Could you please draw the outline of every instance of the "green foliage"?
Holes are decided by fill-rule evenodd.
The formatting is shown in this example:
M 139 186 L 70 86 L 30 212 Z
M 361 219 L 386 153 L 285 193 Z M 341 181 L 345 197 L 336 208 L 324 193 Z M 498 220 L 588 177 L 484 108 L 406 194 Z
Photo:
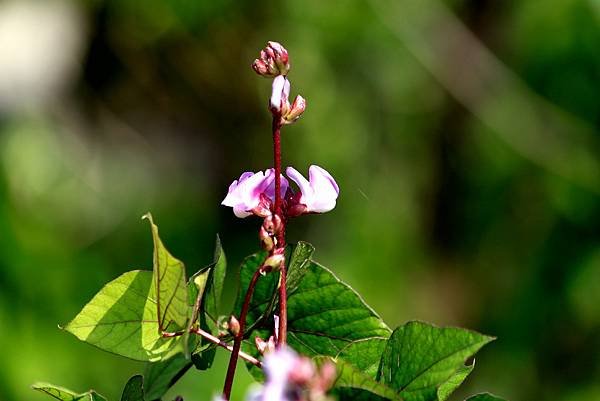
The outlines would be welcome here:
M 475 364 L 465 365 L 466 361 L 493 338 L 471 331 L 455 328 L 441 328 L 420 322 L 410 322 L 392 331 L 350 286 L 342 281 L 330 270 L 312 260 L 314 249 L 310 244 L 302 242 L 287 249 L 288 271 L 287 290 L 288 344 L 299 353 L 312 358 L 319 364 L 332 360 L 337 367 L 336 392 L 340 399 L 426 401 L 445 401 L 473 370 Z M 199 340 L 192 332 L 198 328 L 215 333 L 226 269 L 226 260 L 218 236 L 213 263 L 197 272 L 186 282 L 184 264 L 169 253 L 158 236 L 158 229 L 148 213 L 154 244 L 154 271 L 133 271 L 125 273 L 102 288 L 72 321 L 64 328 L 80 339 L 107 351 L 141 361 L 149 361 L 144 377 L 137 375 L 130 379 L 123 390 L 122 401 L 158 400 L 194 365 L 202 371 L 211 367 L 215 351 L 214 343 Z M 261 357 L 252 343 L 255 336 L 267 337 L 272 334 L 278 303 L 279 273 L 269 273 L 259 278 L 251 302 L 244 345 L 248 353 Z M 245 258 L 240 271 L 240 286 L 233 313 L 238 316 L 251 278 L 264 261 L 267 254 L 260 252 Z M 53 386 L 38 385 L 34 388 L 62 400 L 103 400 L 94 392 L 78 394 Z M 255 366 L 249 365 L 251 374 L 260 379 L 263 373 Z M 478 395 L 474 400 L 492 400 L 489 395 Z
M 472 364 L 463 366 L 457 370 L 453 376 L 452 376 L 445 382 L 440 385 L 437 390 L 437 396 L 439 401 L 445 401 L 464 381 L 472 371 L 475 364 L 474 359 Z
M 104 397 L 100 395 L 93 390 L 83 393 L 78 394 L 70 390 L 57 386 L 51 384 L 43 383 L 37 383 L 32 386 L 33 389 L 39 391 L 48 395 L 58 400 L 65 401 L 108 401 Z
M 422 322 L 410 322 L 395 330 L 389 340 L 382 357 L 379 378 L 400 393 L 405 400 L 414 401 L 437 400 L 437 388 L 444 386 L 443 393 L 447 397 L 447 392 L 454 389 L 449 385 L 443 385 L 464 367 L 464 362 L 474 354 L 483 346 L 494 339 L 475 332 L 457 328 L 439 328 Z
M 309 259 L 315 249 L 307 243 L 300 243 L 292 250 L 289 268 L 288 293 L 288 340 L 291 347 L 303 354 L 310 356 L 326 355 L 335 356 L 355 341 L 363 341 L 367 339 L 386 339 L 391 331 L 380 318 L 351 287 L 341 281 L 331 271 Z M 278 275 L 271 274 L 259 280 L 251 303 L 249 323 L 260 322 L 263 329 L 271 329 L 273 323 L 265 319 L 273 309 L 277 299 Z M 239 291 L 234 314 L 239 313 L 247 285 L 252 275 L 265 257 L 260 253 L 246 259 L 241 268 L 241 290 Z M 248 330 L 248 337 L 253 338 L 252 330 Z
M 340 359 L 335 361 L 337 376 L 335 384 L 336 387 L 348 388 L 354 390 L 364 391 L 389 400 L 402 400 L 395 390 L 384 384 L 375 380 L 373 377 L 356 366 Z M 328 357 L 315 357 L 317 364 L 322 364 L 325 360 L 333 360 Z
M 72 321 L 66 325 L 65 329 L 80 339 L 107 351 L 115 353 L 132 359 L 144 361 L 157 361 L 172 348 L 177 339 L 171 338 L 163 338 L 160 329 L 153 277 L 152 271 L 132 271 L 123 274 L 103 287 Z
M 181 354 L 178 354 L 170 358 L 154 363 L 148 364 L 144 373 L 145 383 L 145 392 L 147 400 L 153 400 L 160 399 L 174 383 L 178 377 L 182 376 L 193 364 Z
M 135 375 L 130 378 L 126 384 L 121 397 L 121 401 L 145 401 L 143 384 L 144 386 L 144 380 L 142 375 Z
M 153 277 L 156 286 L 158 318 L 159 326 L 162 331 L 176 331 L 184 328 L 188 318 L 188 311 L 185 267 L 182 262 L 172 256 L 164 246 L 158 234 L 158 228 L 154 223 L 151 214 L 149 213 L 142 217 L 149 220 L 151 227 L 154 245 L 153 262 Z

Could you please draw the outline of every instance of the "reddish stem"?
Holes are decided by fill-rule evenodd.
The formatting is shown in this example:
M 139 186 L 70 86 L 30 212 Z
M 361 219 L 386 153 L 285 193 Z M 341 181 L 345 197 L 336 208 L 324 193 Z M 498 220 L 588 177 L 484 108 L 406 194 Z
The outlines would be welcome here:
M 252 277 L 247 290 L 241 312 L 239 318 L 239 331 L 235 337 L 227 371 L 223 392 L 223 397 L 226 401 L 230 400 L 231 392 L 238 358 L 245 329 L 245 325 L 250 303 L 257 282 L 262 273 L 262 267 L 257 269 Z
M 286 345 L 287 341 L 287 277 L 285 261 L 281 264 L 280 277 L 279 300 L 279 327 L 278 329 L 279 333 L 277 341 L 278 341 L 278 346 Z
M 275 113 L 273 116 L 272 128 L 273 134 L 274 156 L 275 182 L 275 198 L 274 213 L 281 217 L 282 221 L 281 228 L 277 236 L 277 249 L 283 250 L 285 247 L 285 228 L 286 220 L 282 210 L 281 187 L 281 116 Z M 279 300 L 279 322 L 277 342 L 278 346 L 285 345 L 287 341 L 287 294 L 286 281 L 287 275 L 285 262 L 281 264 L 280 275 Z
M 280 124 L 281 117 L 278 113 L 273 115 L 272 130 L 273 134 L 274 154 L 275 185 L 275 198 L 274 213 L 282 217 L 281 208 L 281 201 L 282 203 L 281 194 L 281 122 Z

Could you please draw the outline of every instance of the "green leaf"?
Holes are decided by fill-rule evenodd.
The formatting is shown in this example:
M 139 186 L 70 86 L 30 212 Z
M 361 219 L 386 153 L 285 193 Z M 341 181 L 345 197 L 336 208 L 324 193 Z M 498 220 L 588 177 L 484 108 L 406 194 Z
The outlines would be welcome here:
M 344 360 L 351 364 L 366 364 L 374 372 L 374 365 L 379 365 L 380 355 L 371 354 L 369 359 L 364 359 L 350 348 L 355 341 L 371 339 L 385 341 L 389 336 L 391 331 L 380 318 L 351 287 L 339 280 L 331 271 L 309 259 L 313 249 L 309 244 L 302 243 L 294 248 L 289 265 L 288 282 L 288 343 L 295 351 L 308 356 L 336 356 L 346 349 Z M 257 355 L 253 341 L 255 336 L 268 337 L 272 331 L 274 322 L 271 317 L 277 298 L 278 274 L 271 273 L 259 278 L 251 304 L 248 321 L 250 325 L 247 334 L 248 341 L 244 343 L 244 350 L 252 354 Z M 241 269 L 241 284 L 234 313 L 239 314 L 244 294 L 252 275 L 264 260 L 265 253 L 259 253 L 246 258 Z M 250 371 L 255 377 L 259 377 L 260 373 L 250 366 Z
M 464 365 L 457 370 L 447 381 L 440 385 L 437 391 L 437 397 L 438 401 L 443 401 L 447 400 L 450 395 L 462 384 L 467 377 L 472 371 L 476 362 L 474 361 L 469 365 Z
M 495 338 L 459 328 L 441 328 L 420 322 L 409 322 L 395 330 L 389 340 L 381 361 L 381 366 L 379 374 L 380 380 L 398 391 L 406 401 L 432 401 L 437 399 L 437 389 L 451 378 L 464 364 L 465 360 L 473 355 L 483 346 Z
M 93 390 L 83 393 L 78 394 L 70 390 L 57 386 L 51 384 L 43 383 L 37 383 L 32 386 L 33 390 L 39 391 L 48 395 L 58 400 L 65 401 L 108 401 L 104 397 L 97 393 Z
M 210 275 L 211 271 L 211 267 L 209 266 L 202 269 L 196 273 L 189 279 L 188 286 L 188 301 L 190 306 L 194 307 L 198 303 L 198 299 L 202 300 Z
M 369 339 L 358 340 L 351 343 L 345 347 L 338 353 L 337 358 L 340 358 L 351 363 L 356 367 L 373 378 L 377 376 L 382 353 L 383 353 L 387 343 L 387 338 L 367 338 Z
M 256 323 L 265 320 L 270 318 L 278 300 L 278 291 L 279 273 L 270 273 L 258 280 L 250 305 L 247 321 L 247 330 L 252 332 Z M 311 262 L 310 257 L 315 249 L 311 245 L 305 242 L 301 242 L 294 246 L 288 246 L 286 259 L 289 260 L 287 281 L 288 297 L 297 290 L 297 287 Z M 261 265 L 267 256 L 266 252 L 260 252 L 247 257 L 243 262 L 240 271 L 240 283 L 233 314 L 239 316 L 247 288 L 254 273 Z
M 470 397 L 465 401 L 505 401 L 505 400 L 489 393 L 482 393 Z
M 160 334 L 152 272 L 146 271 L 132 271 L 123 274 L 103 287 L 70 323 L 66 325 L 65 329 L 80 339 L 107 351 L 137 360 L 146 361 L 156 361 L 169 351 L 176 342 L 177 338 L 163 338 Z
M 188 307 L 187 300 L 188 294 L 186 286 L 185 268 L 183 263 L 172 256 L 164 246 L 159 236 L 158 228 L 154 222 L 150 213 L 142 216 L 150 221 L 154 245 L 153 264 L 154 279 L 156 288 L 157 299 L 157 311 L 159 326 L 161 331 L 175 331 L 185 329 L 188 316 Z
M 344 387 L 367 391 L 380 397 L 392 400 L 401 400 L 396 391 L 382 383 L 376 381 L 371 375 L 364 372 L 358 368 L 340 359 L 336 360 L 329 357 L 317 357 L 313 360 L 320 366 L 327 361 L 331 361 L 335 363 L 337 377 L 334 386 L 337 387 Z
M 188 320 L 188 324 L 182 338 L 184 349 L 185 358 L 189 359 L 192 351 L 194 351 L 199 342 L 200 342 L 197 337 L 190 334 L 191 329 L 198 321 L 202 307 L 202 301 L 206 286 L 210 277 L 211 269 L 210 267 L 206 267 L 195 274 L 191 277 L 188 283 L 188 292 L 189 296 L 188 300 L 192 310 L 191 318 Z
M 211 276 L 208 282 L 205 296 L 203 309 L 207 316 L 211 332 L 216 329 L 220 303 L 226 274 L 226 267 L 227 263 L 225 254 L 222 248 L 219 236 L 217 236 L 216 241 L 214 257 L 214 261 L 211 267 Z
M 357 389 L 346 387 L 336 387 L 331 390 L 331 395 L 333 395 L 337 401 L 388 401 L 388 399 L 383 397 L 378 396 L 370 392 L 365 390 Z
M 145 398 L 149 401 L 160 399 L 177 380 L 185 374 L 192 364 L 183 354 L 177 354 L 171 358 L 147 365 L 144 375 L 145 379 Z
M 305 355 L 311 356 L 322 355 L 335 356 L 352 343 L 359 340 L 372 339 L 386 339 L 390 334 L 390 330 L 377 314 L 373 311 L 353 289 L 335 276 L 331 271 L 312 261 L 306 266 L 306 270 L 296 290 L 291 293 L 288 298 L 288 343 L 297 351 Z M 346 358 L 347 362 L 354 363 L 357 361 Z
M 279 273 L 270 273 L 258 279 L 251 302 L 246 322 L 247 332 L 251 332 L 255 323 L 268 315 L 274 305 L 275 295 L 277 288 Z M 260 252 L 244 258 L 240 270 L 240 282 L 233 313 L 234 316 L 239 316 L 247 288 L 254 273 L 261 265 L 264 261 L 266 256 L 266 252 Z
M 304 242 L 300 242 L 295 246 L 294 246 L 291 254 L 290 261 L 288 264 L 287 287 L 288 294 L 295 292 L 302 278 L 306 272 L 311 262 L 311 257 L 314 252 L 314 248 L 311 244 Z
M 135 375 L 130 378 L 126 384 L 121 397 L 121 401 L 145 401 L 144 394 L 143 384 L 144 380 L 142 375 Z
M 193 276 L 188 284 L 191 299 L 195 299 L 194 312 L 188 328 L 195 324 L 197 319 L 202 329 L 216 335 L 218 334 L 218 317 L 219 304 L 222 293 L 226 270 L 226 259 L 218 236 L 217 236 L 213 263 L 201 270 Z M 208 347 L 213 344 L 204 338 L 195 344 L 202 344 L 191 357 L 193 364 L 200 370 L 205 370 L 211 367 L 216 353 L 215 346 Z

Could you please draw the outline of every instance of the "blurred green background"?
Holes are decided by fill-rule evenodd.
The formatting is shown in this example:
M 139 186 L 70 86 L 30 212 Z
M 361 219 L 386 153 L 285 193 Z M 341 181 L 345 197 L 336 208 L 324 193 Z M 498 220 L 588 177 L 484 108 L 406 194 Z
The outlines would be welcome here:
M 280 1 L 187 0 L 19 1 L 0 2 L 0 345 L 0 400 L 46 400 L 28 387 L 38 379 L 82 391 L 93 388 L 115 401 L 130 374 L 143 371 L 143 365 L 100 351 L 59 330 L 108 281 L 133 268 L 151 268 L 151 236 L 147 225 L 138 218 L 152 210 L 166 245 L 193 271 L 211 261 L 215 233 L 220 233 L 230 264 L 226 297 L 231 301 L 235 292 L 235 273 L 242 258 L 256 250 L 257 219 L 238 220 L 220 204 L 229 183 L 243 171 L 270 167 L 269 81 L 256 76 L 249 66 L 268 39 L 282 42 L 291 54 L 292 97 L 300 93 L 307 99 L 308 109 L 298 123 L 285 129 L 283 141 L 284 163 L 305 172 L 310 164 L 319 164 L 333 173 L 342 188 L 337 208 L 329 214 L 298 218 L 289 229 L 289 241 L 306 240 L 317 246 L 316 258 L 356 288 L 392 327 L 414 318 L 442 325 L 460 325 L 499 337 L 478 355 L 477 368 L 454 399 L 486 389 L 512 400 L 599 401 L 600 395 L 600 3 L 595 0 L 412 0 Z M 168 395 L 182 394 L 186 401 L 207 400 L 221 389 L 227 354 L 220 351 L 216 368 L 209 373 L 191 372 Z M 234 396 L 240 400 L 250 379 L 241 368 Z

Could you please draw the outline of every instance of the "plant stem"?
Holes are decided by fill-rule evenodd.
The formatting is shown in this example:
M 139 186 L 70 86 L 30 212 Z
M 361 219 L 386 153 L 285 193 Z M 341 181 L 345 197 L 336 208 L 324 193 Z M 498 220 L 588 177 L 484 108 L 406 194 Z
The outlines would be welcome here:
M 190 333 L 196 334 L 208 340 L 214 344 L 219 346 L 230 351 L 233 351 L 233 346 L 230 345 L 202 329 L 197 327 L 195 328 L 193 327 L 189 329 Z M 242 351 L 239 351 L 239 357 L 256 366 L 262 369 L 262 363 L 258 360 L 250 355 L 247 354 Z M 163 338 L 170 338 L 182 336 L 186 331 L 178 331 L 176 332 L 163 332 L 162 335 Z
M 277 237 L 277 249 L 285 249 L 285 231 L 286 219 L 282 212 L 281 185 L 281 116 L 274 113 L 272 125 L 274 152 L 275 186 L 275 200 L 274 213 L 278 215 L 282 220 L 282 225 Z M 285 345 L 287 341 L 287 294 L 286 281 L 287 275 L 285 262 L 281 264 L 280 273 L 279 302 L 279 324 L 277 342 L 277 346 Z
M 262 273 L 262 266 L 256 270 L 252 277 L 245 295 L 244 301 L 239 318 L 239 332 L 235 336 L 224 385 L 223 394 L 223 399 L 227 401 L 230 399 L 231 393 L 238 357 L 240 353 L 241 344 L 244 336 L 245 325 L 251 299 L 258 280 Z
M 201 336 L 207 339 L 213 343 L 226 349 L 233 352 L 233 347 L 225 342 L 205 331 L 199 328 L 194 328 L 196 329 L 192 329 L 192 332 Z M 262 369 L 262 363 L 258 360 L 250 355 L 247 354 L 242 351 L 239 351 L 239 357 L 256 366 Z
M 285 261 L 281 264 L 280 275 L 279 300 L 279 326 L 278 330 L 279 334 L 277 340 L 278 346 L 286 345 L 287 341 L 287 276 Z
M 280 114 L 275 113 L 273 116 L 272 128 L 274 149 L 274 159 L 275 181 L 275 198 L 274 213 L 281 217 L 282 217 L 281 208 L 281 138 L 281 124 L 280 122 L 281 118 Z

